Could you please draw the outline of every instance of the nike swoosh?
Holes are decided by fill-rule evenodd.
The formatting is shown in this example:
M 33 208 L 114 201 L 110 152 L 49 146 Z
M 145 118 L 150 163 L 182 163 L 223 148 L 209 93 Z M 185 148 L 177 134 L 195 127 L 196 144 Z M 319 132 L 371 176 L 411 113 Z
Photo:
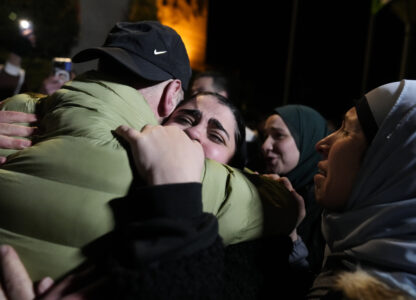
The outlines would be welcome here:
M 166 51 L 157 51 L 155 48 L 154 53 L 154 55 L 160 55 L 168 52 Z

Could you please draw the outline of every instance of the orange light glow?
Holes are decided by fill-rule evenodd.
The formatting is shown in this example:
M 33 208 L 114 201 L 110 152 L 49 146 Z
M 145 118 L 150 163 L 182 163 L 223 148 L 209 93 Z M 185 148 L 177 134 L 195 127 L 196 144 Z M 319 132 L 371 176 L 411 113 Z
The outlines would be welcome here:
M 207 22 L 208 12 L 207 1 L 204 2 L 204 7 L 198 7 L 198 0 L 187 1 L 185 0 L 157 0 L 158 18 L 161 23 L 175 29 L 182 38 L 184 42 L 190 59 L 191 67 L 197 70 L 202 70 L 205 66 Z

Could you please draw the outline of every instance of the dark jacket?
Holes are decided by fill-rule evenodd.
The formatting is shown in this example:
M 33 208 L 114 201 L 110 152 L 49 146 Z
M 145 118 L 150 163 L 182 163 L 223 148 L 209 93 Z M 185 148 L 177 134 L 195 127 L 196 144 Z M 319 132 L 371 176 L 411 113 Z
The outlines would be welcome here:
M 128 197 L 114 200 L 111 204 L 116 220 L 116 229 L 108 239 L 97 243 L 86 250 L 90 257 L 94 257 L 97 262 L 111 278 L 114 287 L 111 294 L 112 299 L 267 299 L 270 293 L 283 293 L 286 289 L 295 296 L 291 299 L 302 298 L 295 295 L 305 291 L 301 289 L 302 279 L 296 278 L 289 265 L 288 258 L 293 246 L 291 240 L 286 236 L 277 236 L 250 241 L 224 247 L 218 232 L 217 220 L 212 214 L 202 213 L 201 184 L 195 183 L 136 188 Z M 289 285 L 296 281 L 296 289 Z

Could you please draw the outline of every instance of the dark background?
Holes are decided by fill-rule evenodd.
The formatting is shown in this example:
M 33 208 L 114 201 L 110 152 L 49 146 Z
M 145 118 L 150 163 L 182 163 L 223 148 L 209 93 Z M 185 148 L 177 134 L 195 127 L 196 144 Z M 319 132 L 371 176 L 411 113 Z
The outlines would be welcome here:
M 249 121 L 269 112 L 278 105 L 296 103 L 312 106 L 337 125 L 342 115 L 352 105 L 352 101 L 371 89 L 388 82 L 399 80 L 405 29 L 404 23 L 388 5 L 379 10 L 372 20 L 373 30 L 369 34 L 369 27 L 371 20 L 371 1 L 366 0 L 354 1 L 296 1 L 282 0 L 274 2 L 268 1 L 255 1 L 256 5 L 243 5 L 238 1 L 211 0 L 209 7 L 207 62 L 209 66 L 224 69 L 240 87 L 238 101 L 240 101 L 246 117 Z M 289 49 L 291 34 L 291 28 L 295 28 L 293 48 Z M 414 71 L 407 74 L 406 78 L 415 78 Z M 365 67 L 368 63 L 368 75 L 364 77 Z M 294 6 L 297 2 L 296 16 L 293 16 Z M 291 65 L 287 63 L 292 56 Z M 370 55 L 366 57 L 366 50 Z

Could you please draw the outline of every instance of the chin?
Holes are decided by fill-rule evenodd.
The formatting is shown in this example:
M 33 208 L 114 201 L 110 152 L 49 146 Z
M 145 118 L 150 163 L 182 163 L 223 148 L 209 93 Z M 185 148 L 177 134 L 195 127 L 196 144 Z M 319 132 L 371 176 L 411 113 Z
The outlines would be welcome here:
M 323 208 L 329 211 L 336 212 L 342 212 L 343 210 L 343 206 L 341 206 L 338 202 L 336 198 L 331 198 L 320 196 L 316 196 L 315 198 L 317 203 Z
M 325 199 L 321 199 L 317 198 L 316 201 L 320 207 L 329 211 L 334 211 L 334 209 L 327 200 L 326 202 Z
M 315 201 L 322 207 L 326 209 L 330 209 L 330 205 L 327 204 L 330 203 L 325 194 L 325 192 L 326 191 L 322 190 L 322 185 L 318 183 L 315 180 Z
M 315 196 L 315 200 L 319 206 L 325 209 L 332 210 L 331 205 L 328 205 L 328 201 L 325 200 L 327 199 L 317 196 Z
M 320 205 L 320 206 L 324 206 L 322 200 L 322 198 L 317 194 L 316 187 L 315 189 L 315 199 L 316 203 Z

